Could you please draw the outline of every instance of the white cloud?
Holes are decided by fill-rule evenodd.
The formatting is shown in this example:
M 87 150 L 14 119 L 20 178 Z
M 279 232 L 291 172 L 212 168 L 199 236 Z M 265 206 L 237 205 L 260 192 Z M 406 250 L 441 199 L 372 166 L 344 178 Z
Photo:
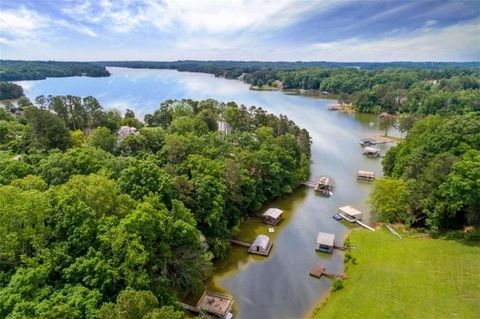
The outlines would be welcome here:
M 169 29 L 181 30 L 189 33 L 206 32 L 213 34 L 243 31 L 249 28 L 269 29 L 287 26 L 306 13 L 328 8 L 337 2 L 331 0 L 319 1 L 271 0 L 262 1 L 242 0 L 221 1 L 217 0 L 204 1 L 192 0 L 166 0 L 162 1 L 152 0 L 120 0 L 116 1 L 104 0 L 98 3 L 87 0 L 82 3 L 62 8 L 64 13 L 79 21 L 100 24 L 106 28 L 118 32 L 127 32 L 133 29 L 150 25 L 162 31 Z
M 46 15 L 43 15 L 33 10 L 28 9 L 24 6 L 21 6 L 17 9 L 0 10 L 0 43 L 11 47 L 24 48 L 32 45 L 39 46 L 48 46 L 47 38 L 51 40 L 53 36 L 62 34 L 65 29 L 93 37 L 97 35 L 89 26 L 72 24 L 62 19 L 53 19 Z
M 0 10 L 0 32 L 2 35 L 2 40 L 1 42 L 8 45 L 24 43 L 34 43 L 39 42 L 38 30 L 39 30 L 48 26 L 48 19 L 40 15 L 33 11 L 29 10 L 22 6 L 17 10 Z
M 350 61 L 423 61 L 480 60 L 480 20 L 477 19 L 468 23 L 454 25 L 442 28 L 431 28 L 436 24 L 428 21 L 423 28 L 405 35 L 391 37 L 378 40 L 364 40 L 356 38 L 333 42 L 319 43 L 310 46 L 310 48 L 307 52 L 309 58 L 317 60 Z M 301 58 L 305 58 L 305 54 L 302 54 Z

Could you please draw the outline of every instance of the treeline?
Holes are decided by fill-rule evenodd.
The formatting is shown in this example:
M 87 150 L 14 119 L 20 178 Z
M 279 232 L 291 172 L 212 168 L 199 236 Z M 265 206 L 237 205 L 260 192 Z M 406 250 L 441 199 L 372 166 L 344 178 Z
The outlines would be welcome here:
M 309 174 L 310 140 L 308 133 L 283 116 L 274 116 L 259 108 L 214 101 L 170 100 L 163 102 L 155 112 L 145 116 L 145 125 L 129 110 L 122 116 L 116 111 L 105 111 L 94 97 L 55 96 L 47 97 L 39 96 L 32 105 L 22 107 L 23 115 L 16 117 L 6 110 L 0 110 L 1 145 L 11 151 L 13 158 L 0 160 L 0 300 L 0 318 L 130 318 L 126 311 L 135 311 L 134 318 L 184 318 L 174 301 L 189 292 L 204 288 L 202 281 L 210 275 L 212 258 L 222 258 L 228 253 L 230 236 L 235 233 L 242 219 L 273 198 L 292 191 Z M 225 129 L 219 132 L 219 121 Z
M 251 73 L 258 70 L 290 70 L 320 68 L 352 68 L 372 70 L 391 68 L 418 69 L 442 69 L 447 68 L 474 69 L 480 67 L 480 62 L 338 62 L 316 61 L 297 61 L 295 62 L 281 61 L 274 62 L 270 61 L 233 61 L 224 60 L 208 61 L 189 60 L 169 61 L 108 61 L 94 62 L 99 65 L 134 68 L 169 69 L 176 69 L 181 71 L 200 72 L 222 75 L 227 71 L 233 71 L 243 73 Z
M 104 66 L 100 66 L 96 64 L 84 62 L 68 62 L 46 61 L 32 61 L 10 60 L 0 60 L 0 81 L 36 80 L 44 79 L 47 77 L 60 77 L 79 76 L 102 77 L 109 76 L 110 74 Z
M 377 113 L 386 112 L 393 114 L 398 113 L 423 114 L 460 114 L 480 110 L 480 71 L 476 62 L 468 63 L 368 63 L 356 65 L 347 63 L 313 62 L 246 62 L 224 61 L 188 61 L 166 62 L 132 61 L 128 62 L 103 62 L 102 65 L 141 68 L 175 69 L 180 71 L 201 72 L 233 79 L 238 78 L 251 85 L 261 88 L 265 86 L 283 89 L 297 89 L 319 91 L 337 96 L 341 104 L 351 104 L 357 110 L 361 112 Z
M 480 110 L 480 69 L 442 69 L 438 70 L 418 69 L 402 69 L 360 70 L 349 68 L 335 68 L 331 69 L 285 70 L 274 71 L 270 70 L 261 70 L 245 75 L 244 80 L 248 83 L 260 87 L 264 85 L 276 86 L 279 80 L 283 89 L 294 89 L 317 90 L 337 95 L 341 104 L 349 103 L 360 112 L 387 112 L 393 114 L 397 113 L 438 114 L 460 114 Z
M 374 214 L 383 221 L 390 222 L 400 221 L 410 225 L 426 227 L 435 232 L 447 229 L 459 229 L 469 225 L 480 225 L 480 113 L 469 113 L 469 114 L 444 117 L 438 116 L 429 116 L 416 122 L 404 141 L 397 146 L 390 149 L 383 160 L 383 166 L 386 179 L 377 180 L 370 199 Z
M 2 81 L 0 81 L 0 100 L 11 99 L 15 99 L 20 98 L 23 94 L 23 88 L 19 85 L 13 83 Z

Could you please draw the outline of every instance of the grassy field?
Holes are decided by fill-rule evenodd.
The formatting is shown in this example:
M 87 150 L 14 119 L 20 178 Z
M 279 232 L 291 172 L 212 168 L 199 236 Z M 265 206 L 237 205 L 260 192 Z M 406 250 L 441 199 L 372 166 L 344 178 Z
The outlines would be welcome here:
M 480 244 L 468 245 L 457 242 L 438 239 L 405 238 L 399 239 L 386 230 L 371 232 L 363 230 L 353 231 L 350 237 L 351 245 L 357 247 L 351 252 L 358 262 L 355 266 L 349 261 L 347 268 L 349 279 L 345 281 L 345 287 L 341 290 L 332 293 L 324 305 L 313 313 L 313 318 L 472 318 L 480 318 Z

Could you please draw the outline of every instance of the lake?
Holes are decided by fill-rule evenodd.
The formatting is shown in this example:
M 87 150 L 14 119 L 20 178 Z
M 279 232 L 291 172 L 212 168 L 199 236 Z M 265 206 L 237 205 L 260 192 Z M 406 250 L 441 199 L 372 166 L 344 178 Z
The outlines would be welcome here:
M 382 174 L 380 159 L 367 158 L 361 155 L 360 138 L 381 135 L 376 117 L 372 115 L 330 111 L 326 108 L 337 101 L 286 94 L 274 91 L 254 91 L 241 81 L 216 78 L 211 75 L 170 70 L 155 70 L 108 68 L 113 76 L 104 78 L 75 77 L 63 78 L 50 78 L 39 81 L 20 81 L 26 95 L 33 101 L 37 95 L 60 95 L 95 96 L 105 108 L 132 109 L 140 119 L 146 114 L 154 111 L 163 100 L 187 98 L 198 100 L 211 98 L 226 102 L 233 101 L 239 104 L 260 106 L 269 112 L 286 115 L 299 126 L 308 130 L 313 140 L 312 151 L 311 181 L 322 175 L 329 175 L 334 184 L 333 197 L 325 198 L 314 193 L 312 189 L 304 187 L 289 195 L 271 202 L 267 207 L 277 207 L 285 211 L 285 218 L 275 229 L 275 233 L 268 233 L 268 227 L 255 218 L 248 219 L 237 238 L 252 242 L 257 234 L 266 234 L 273 239 L 274 244 L 269 257 L 264 257 L 248 255 L 245 248 L 233 247 L 230 256 L 225 260 L 216 263 L 215 276 L 206 282 L 206 288 L 234 295 L 236 318 L 252 319 L 285 318 L 303 318 L 327 295 L 331 288 L 332 280 L 325 278 L 317 279 L 309 276 L 310 267 L 319 263 L 325 266 L 329 272 L 343 272 L 343 253 L 337 250 L 331 255 L 318 253 L 314 250 L 317 231 L 335 233 L 337 243 L 341 244 L 351 226 L 335 221 L 332 217 L 340 206 L 351 205 L 364 212 L 369 212 L 366 200 L 372 185 L 356 182 L 355 173 L 360 169 L 374 171 L 378 177 Z M 390 146 L 380 145 L 383 153 Z M 363 220 L 369 222 L 368 213 Z

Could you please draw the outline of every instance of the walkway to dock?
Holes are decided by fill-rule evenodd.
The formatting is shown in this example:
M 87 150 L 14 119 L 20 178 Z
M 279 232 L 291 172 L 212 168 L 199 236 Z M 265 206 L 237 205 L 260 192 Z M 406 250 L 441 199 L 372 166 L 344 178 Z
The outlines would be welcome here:
M 305 186 L 310 187 L 314 187 L 317 185 L 315 184 L 317 183 L 308 181 L 304 181 L 299 184 Z
M 368 229 L 372 231 L 375 231 L 375 229 L 370 226 L 369 226 L 358 220 L 356 222 L 363 227 Z
M 251 244 L 246 242 L 240 241 L 241 240 L 230 239 L 230 242 L 233 244 L 244 247 L 250 248 L 251 246 Z

